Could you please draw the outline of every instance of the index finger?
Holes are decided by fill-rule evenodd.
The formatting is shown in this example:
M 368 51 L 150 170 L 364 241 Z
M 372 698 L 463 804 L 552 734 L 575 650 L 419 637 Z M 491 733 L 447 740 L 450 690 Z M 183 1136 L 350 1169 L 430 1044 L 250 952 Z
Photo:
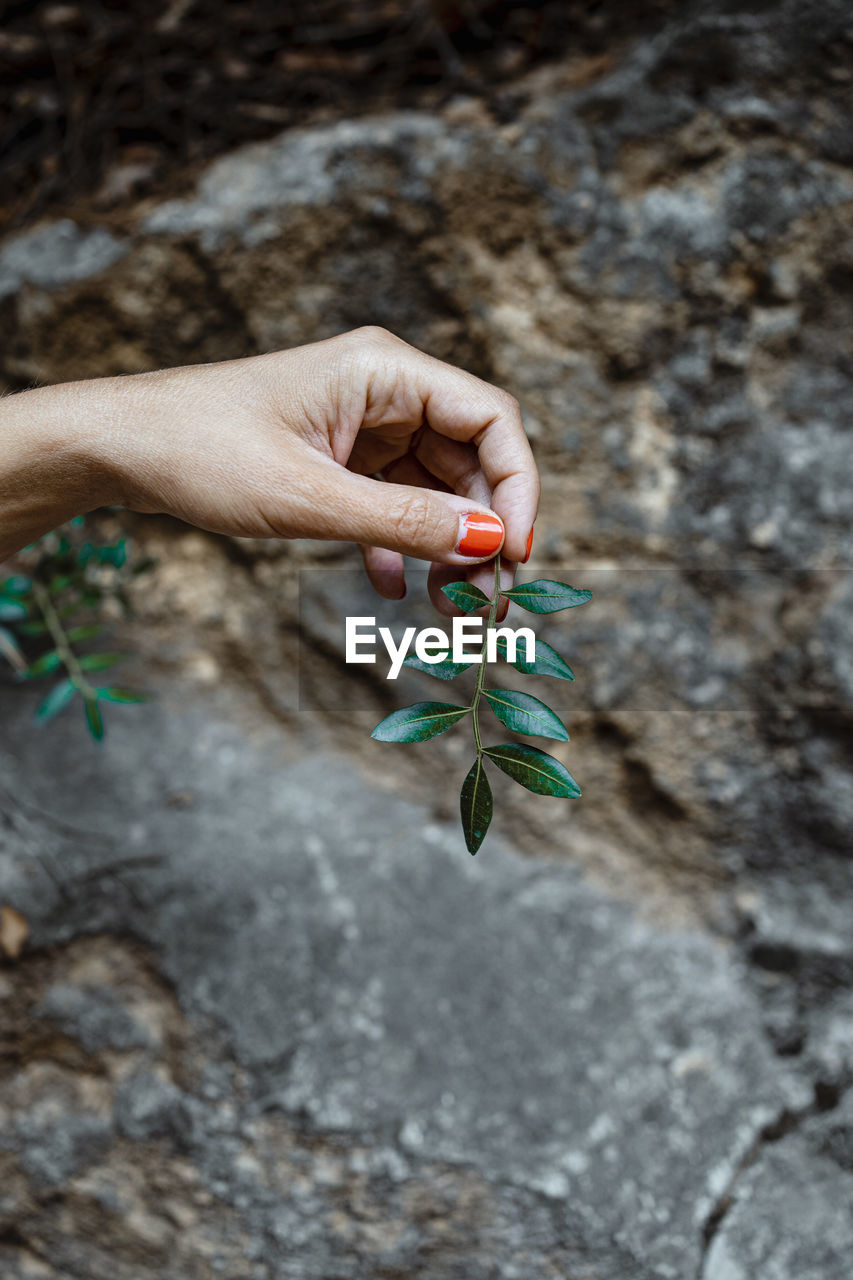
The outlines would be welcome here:
M 425 418 L 434 431 L 458 441 L 470 442 L 476 446 L 483 473 L 492 493 L 491 506 L 503 521 L 506 532 L 503 554 L 511 560 L 522 561 L 526 558 L 529 541 L 538 508 L 540 489 L 539 475 L 523 425 L 519 403 L 510 394 L 464 371 L 427 356 L 420 356 L 423 362 L 419 374 Z

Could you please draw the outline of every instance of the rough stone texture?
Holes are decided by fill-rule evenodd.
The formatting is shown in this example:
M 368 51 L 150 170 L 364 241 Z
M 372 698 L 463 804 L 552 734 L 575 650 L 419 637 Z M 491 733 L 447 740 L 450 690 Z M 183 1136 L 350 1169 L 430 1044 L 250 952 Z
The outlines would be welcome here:
M 605 58 L 572 58 L 532 74 L 491 105 L 460 99 L 439 116 L 410 113 L 325 125 L 226 157 L 202 176 L 193 197 L 110 216 L 110 227 L 61 221 L 33 229 L 0 249 L 1 373 L 9 385 L 241 356 L 375 321 L 519 395 L 544 477 L 533 574 L 557 573 L 596 590 L 595 605 L 538 628 L 574 666 L 578 682 L 559 692 L 573 736 L 563 755 L 585 790 L 568 812 L 521 793 L 500 796 L 494 838 L 472 864 L 455 833 L 456 779 L 466 772 L 468 746 L 451 736 L 407 754 L 364 746 L 370 725 L 430 681 L 413 672 L 391 687 L 375 672 L 341 668 L 341 615 L 374 611 L 343 547 L 220 542 L 152 520 L 135 530 L 161 565 L 139 592 L 134 644 L 163 692 L 165 709 L 116 710 L 109 753 L 93 755 L 71 721 L 36 739 L 19 689 L 0 690 L 9 756 L 0 797 L 0 893 L 32 920 L 36 948 L 0 978 L 10 1036 L 0 1079 L 0 1264 L 13 1276 L 508 1277 L 847 1280 L 849 1083 L 853 1074 L 853 665 L 851 460 L 853 200 L 849 5 L 755 3 L 681 6 Z M 428 617 L 415 591 L 405 605 L 407 625 Z
M 10 831 L 0 847 L 3 892 L 30 918 L 36 951 L 17 968 L 6 995 L 3 1092 L 4 1218 L 56 1266 L 91 1276 L 125 1274 L 206 1275 L 195 1234 L 195 1256 L 165 1262 L 180 1213 L 193 1214 L 197 1188 L 223 1204 L 215 1241 L 225 1275 L 243 1275 L 240 1249 L 247 1248 L 260 1276 L 308 1277 L 386 1275 L 682 1277 L 700 1264 L 703 1225 L 765 1128 L 813 1106 L 812 1084 L 771 1050 L 739 960 L 717 940 L 644 922 L 566 867 L 522 858 L 493 841 L 486 859 L 463 858 L 456 830 L 431 822 L 421 806 L 378 793 L 345 759 L 313 754 L 292 764 L 208 713 L 152 706 L 113 725 L 111 752 L 99 759 L 83 749 L 84 728 L 70 719 L 28 759 L 28 700 L 17 698 L 4 721 L 25 747 L 2 758 Z M 107 1253 L 83 1231 L 43 1241 L 43 1216 L 56 1185 L 108 1223 Z M 473 1217 L 447 1226 L 445 1201 L 471 1195 Z M 441 1228 L 422 1225 L 414 1206 L 437 1199 Z M 176 778 L 193 800 L 180 810 L 167 803 Z M 143 1265 L 132 1252 L 147 1239 L 157 1245 Z M 370 1201 L 368 1233 L 354 1187 Z M 161 1200 L 164 1179 L 180 1184 L 168 1204 Z
M 809 1122 L 799 1134 L 782 1143 L 767 1147 L 737 1185 L 736 1201 L 709 1250 L 701 1280 L 747 1280 L 759 1274 L 765 1280 L 786 1280 L 790 1275 L 815 1280 L 838 1273 L 838 1261 L 853 1250 L 853 1221 L 849 1210 L 853 1196 L 853 1113 L 849 1097 L 839 1109 Z
M 105 229 L 97 228 L 87 232 L 68 218 L 16 237 L 0 253 L 0 299 L 17 294 L 25 283 L 52 290 L 60 286 L 86 279 L 110 267 L 121 258 L 126 250 L 122 244 Z

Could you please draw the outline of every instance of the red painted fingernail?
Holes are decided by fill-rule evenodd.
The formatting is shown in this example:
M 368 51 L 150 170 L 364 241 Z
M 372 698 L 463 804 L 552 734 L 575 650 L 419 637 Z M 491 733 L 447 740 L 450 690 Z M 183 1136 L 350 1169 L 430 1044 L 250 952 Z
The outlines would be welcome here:
M 527 563 L 530 557 L 533 540 L 533 529 L 531 528 L 527 541 L 526 550 L 522 563 Z
M 495 553 L 503 542 L 504 530 L 499 518 L 489 514 L 471 513 L 461 518 L 461 535 L 456 551 L 463 556 L 484 557 Z

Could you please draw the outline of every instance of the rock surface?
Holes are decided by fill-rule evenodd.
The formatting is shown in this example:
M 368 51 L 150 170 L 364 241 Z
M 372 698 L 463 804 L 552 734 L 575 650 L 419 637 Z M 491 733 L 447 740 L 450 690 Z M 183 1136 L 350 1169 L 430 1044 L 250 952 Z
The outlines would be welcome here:
M 5 758 L 0 806 L 0 894 L 32 922 L 34 946 L 0 974 L 5 1033 L 0 1081 L 0 1270 L 13 1277 L 401 1277 L 840 1280 L 849 1274 L 849 1085 L 853 1071 L 853 666 L 853 508 L 849 500 L 853 387 L 853 196 L 849 6 L 755 2 L 680 6 L 604 58 L 574 57 L 531 74 L 493 104 L 459 98 L 441 116 L 410 112 L 290 133 L 213 164 L 192 197 L 111 215 L 107 226 L 61 218 L 0 246 L 1 375 L 9 385 L 228 358 L 375 323 L 510 388 L 521 400 L 545 482 L 533 571 L 592 586 L 596 604 L 538 630 L 570 659 L 578 678 L 565 692 L 572 738 L 565 755 L 585 794 L 567 813 L 527 795 L 501 797 L 495 837 L 473 863 L 456 835 L 456 782 L 470 763 L 456 738 L 382 757 L 364 747 L 371 724 L 431 681 L 413 672 L 397 685 L 340 666 L 341 615 L 368 610 L 345 547 L 221 542 L 156 521 L 138 521 L 136 536 L 160 557 L 132 634 L 164 705 L 116 712 L 108 753 L 90 751 L 72 719 L 36 737 L 21 689 L 1 687 Z M 406 624 L 428 617 L 413 591 Z
M 853 1249 L 853 1224 L 849 1210 L 853 1193 L 852 1161 L 853 1115 L 848 1101 L 830 1116 L 812 1119 L 800 1134 L 778 1145 L 768 1147 L 738 1185 L 737 1201 L 708 1253 L 702 1280 L 746 1280 L 759 1274 L 767 1280 L 783 1280 L 796 1275 L 805 1280 L 818 1280 L 838 1272 L 838 1260 Z
M 295 763 L 200 709 L 148 707 L 113 724 L 111 753 L 96 758 L 75 719 L 38 744 L 28 728 L 29 704 L 19 695 L 3 721 L 23 748 L 3 754 L 4 812 L 11 829 L 0 847 L 2 890 L 31 921 L 35 950 L 10 975 L 4 994 L 7 1069 L 1 1090 L 4 1231 L 18 1232 L 58 1274 L 204 1276 L 217 1257 L 221 1275 L 245 1276 L 245 1249 L 257 1276 L 308 1277 L 386 1275 L 680 1277 L 699 1267 L 705 1226 L 750 1153 L 780 1117 L 812 1111 L 812 1084 L 770 1047 L 740 959 L 717 939 L 653 926 L 584 881 L 573 867 L 521 858 L 496 841 L 476 863 L 465 854 L 458 833 L 406 800 L 383 795 L 348 760 L 313 753 Z M 56 1188 L 102 1223 L 107 1242 L 45 1222 Z M 167 802 L 177 779 L 186 798 L 182 809 Z

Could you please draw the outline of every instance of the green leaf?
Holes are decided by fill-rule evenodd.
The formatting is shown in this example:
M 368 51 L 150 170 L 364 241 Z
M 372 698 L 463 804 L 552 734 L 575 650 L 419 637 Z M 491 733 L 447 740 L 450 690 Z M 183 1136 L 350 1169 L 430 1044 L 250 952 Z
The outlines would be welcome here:
M 117 703 L 141 703 L 148 700 L 148 695 L 142 692 L 115 687 L 102 687 L 98 689 L 98 698 Z
M 492 793 L 481 758 L 477 757 L 462 784 L 460 799 L 461 819 L 466 846 L 472 855 L 476 854 L 483 841 L 492 819 L 493 807 Z
M 415 653 L 404 659 L 403 665 L 427 673 L 445 681 L 453 679 L 471 667 L 473 663 L 456 663 L 449 659 L 445 659 L 435 663 L 428 663 L 419 658 Z
M 443 592 L 452 603 L 466 613 L 472 613 L 481 608 L 489 605 L 490 601 L 483 591 L 465 581 L 459 581 L 447 585 L 442 588 Z
M 448 730 L 459 720 L 470 712 L 472 708 L 438 702 L 419 702 L 392 713 L 373 729 L 371 736 L 378 741 L 389 742 L 417 742 L 424 741 Z
M 522 655 L 526 650 L 526 646 L 520 641 L 516 648 L 516 659 L 510 664 L 524 674 L 546 675 L 573 682 L 574 675 L 571 669 L 553 648 L 537 637 L 535 662 L 528 662 Z M 499 635 L 496 639 L 496 650 L 505 660 L 509 661 L 507 654 L 507 640 Z
M 128 660 L 129 655 L 115 652 L 105 652 L 86 655 L 79 659 L 79 664 L 82 670 L 91 672 L 103 670 Z
M 16 622 L 27 617 L 27 606 L 18 601 L 0 599 L 0 622 Z
M 101 565 L 111 565 L 117 568 L 123 567 L 126 561 L 126 539 L 122 539 L 112 546 L 103 546 L 97 549 L 97 559 Z
M 95 623 L 89 623 L 80 625 L 69 630 L 66 635 L 67 641 L 72 644 L 84 642 L 97 636 L 103 631 L 103 627 L 99 624 Z
M 0 582 L 0 594 L 8 596 L 17 596 L 24 595 L 30 592 L 33 584 L 31 579 L 23 575 L 13 575 Z
M 26 670 L 23 674 L 25 678 L 32 678 L 44 675 L 56 670 L 61 664 L 61 657 L 55 648 L 42 655 L 26 668 Z
M 46 634 L 48 629 L 45 623 L 37 620 L 33 620 L 22 623 L 16 625 L 17 632 L 22 635 L 31 636 L 38 636 Z
M 103 740 L 104 732 L 103 721 L 96 697 L 86 697 L 84 702 L 86 719 L 89 730 L 93 738 L 97 741 Z
M 545 704 L 531 695 L 511 690 L 491 689 L 484 691 L 484 696 L 498 719 L 513 732 L 530 735 L 537 735 L 563 741 L 569 741 L 569 734 L 559 717 Z
M 540 614 L 550 613 L 585 604 L 592 598 L 592 591 L 579 589 L 551 580 L 541 579 L 500 592 L 501 594 L 529 612 Z
M 49 592 L 54 595 L 59 594 L 68 588 L 71 584 L 73 580 L 72 575 L 57 575 L 52 578 L 49 585 Z
M 509 776 L 531 791 L 542 794 L 568 798 L 578 798 L 581 794 L 579 786 L 563 765 L 550 755 L 536 748 L 521 744 L 503 744 L 485 749 L 485 754 Z
M 77 690 L 75 686 L 70 679 L 64 679 L 54 687 L 41 704 L 35 714 L 36 722 L 45 723 L 58 714 L 73 698 Z

